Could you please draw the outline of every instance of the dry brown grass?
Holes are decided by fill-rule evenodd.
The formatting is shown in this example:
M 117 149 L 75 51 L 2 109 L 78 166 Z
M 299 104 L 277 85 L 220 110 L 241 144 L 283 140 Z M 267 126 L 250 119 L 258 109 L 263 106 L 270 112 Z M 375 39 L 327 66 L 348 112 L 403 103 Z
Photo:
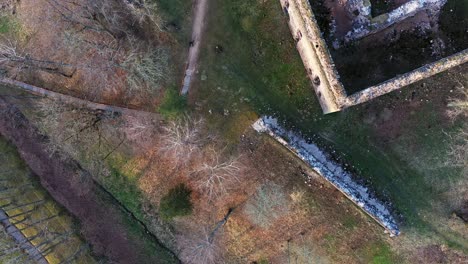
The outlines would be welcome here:
M 105 103 L 153 109 L 159 103 L 161 95 L 168 82 L 173 81 L 172 68 L 169 64 L 172 48 L 177 49 L 178 45 L 169 34 L 160 30 L 150 6 L 134 7 L 125 5 L 123 1 L 107 0 L 103 1 L 81 0 L 23 0 L 17 6 L 16 20 L 21 27 L 21 32 L 28 32 L 27 37 L 3 36 L 2 42 L 16 41 L 22 56 L 28 58 L 22 62 L 10 62 L 6 67 L 10 76 L 32 84 L 86 99 Z

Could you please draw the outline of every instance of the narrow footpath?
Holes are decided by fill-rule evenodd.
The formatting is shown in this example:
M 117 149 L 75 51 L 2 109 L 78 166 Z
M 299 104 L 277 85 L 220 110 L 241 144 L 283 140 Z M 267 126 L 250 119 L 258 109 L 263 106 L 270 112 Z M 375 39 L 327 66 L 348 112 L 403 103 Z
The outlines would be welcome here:
M 200 51 L 202 39 L 206 24 L 206 18 L 208 7 L 208 0 L 195 0 L 194 13 L 194 17 L 192 27 L 192 35 L 191 40 L 189 46 L 190 46 L 185 74 L 182 86 L 180 93 L 182 95 L 187 95 L 190 89 L 194 74 L 195 74 L 197 69 Z

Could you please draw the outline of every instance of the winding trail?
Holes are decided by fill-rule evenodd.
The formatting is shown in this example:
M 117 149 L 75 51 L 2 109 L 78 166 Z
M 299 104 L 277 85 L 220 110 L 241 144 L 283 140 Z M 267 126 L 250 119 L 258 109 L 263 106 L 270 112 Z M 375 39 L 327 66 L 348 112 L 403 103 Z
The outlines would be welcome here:
M 208 8 L 208 0 L 195 0 L 194 13 L 194 17 L 192 27 L 192 33 L 190 47 L 186 67 L 185 74 L 180 93 L 182 95 L 187 95 L 190 89 L 194 73 L 196 73 L 200 51 L 202 39 L 206 24 L 206 16 Z

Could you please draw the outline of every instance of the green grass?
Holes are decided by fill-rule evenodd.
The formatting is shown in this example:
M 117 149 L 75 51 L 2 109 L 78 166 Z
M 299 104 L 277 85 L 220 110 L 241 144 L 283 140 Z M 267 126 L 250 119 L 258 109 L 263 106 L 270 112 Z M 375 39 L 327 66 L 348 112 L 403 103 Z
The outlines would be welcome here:
M 397 260 L 397 259 L 393 254 L 387 244 L 380 243 L 374 244 L 373 244 L 368 247 L 367 250 L 364 255 L 365 257 L 365 263 L 378 264 L 385 264 L 402 263 Z
M 357 106 L 335 114 L 323 115 L 297 52 L 279 4 L 272 1 L 263 2 L 251 0 L 222 0 L 212 4 L 209 25 L 206 37 L 206 46 L 203 50 L 200 72 L 206 75 L 207 79 L 198 83 L 196 97 L 198 102 L 204 102 L 201 111 L 213 113 L 208 116 L 209 124 L 224 135 L 231 136 L 240 136 L 236 133 L 228 133 L 230 123 L 248 109 L 262 115 L 275 115 L 288 127 L 301 132 L 304 136 L 314 138 L 318 144 L 336 150 L 336 154 L 348 163 L 353 165 L 360 176 L 369 181 L 379 195 L 391 201 L 398 212 L 402 214 L 403 231 L 416 230 L 435 234 L 434 228 L 437 224 L 428 219 L 422 219 L 421 212 L 432 209 L 431 205 L 433 201 L 440 201 L 442 190 L 429 183 L 431 179 L 443 179 L 449 177 L 455 180 L 461 180 L 459 171 L 446 168 L 426 172 L 425 168 L 432 164 L 431 159 L 443 158 L 448 146 L 443 133 L 455 129 L 445 121 L 438 108 L 429 103 L 422 103 L 416 114 L 405 116 L 400 125 L 403 136 L 385 142 L 379 134 L 377 127 L 364 123 L 364 118 L 370 109 L 378 113 L 387 107 L 402 103 L 403 98 L 408 98 L 413 90 L 417 89 L 418 84 L 405 88 L 402 93 L 393 93 L 372 101 L 368 104 Z M 216 53 L 214 48 L 217 44 L 223 46 L 223 53 Z M 455 240 L 460 241 L 460 234 L 454 235 Z M 231 113 L 227 118 L 223 113 L 227 110 Z M 423 163 L 416 166 L 416 157 Z M 237 142 L 236 139 L 228 138 L 228 142 Z M 434 211 L 441 216 L 447 213 Z M 449 239 L 447 243 L 454 242 Z
M 0 16 L 0 34 L 11 33 L 13 33 L 19 30 L 19 26 L 20 27 L 16 20 L 10 16 L 8 16 L 2 15 L 4 16 Z
M 158 109 L 159 113 L 160 113 L 166 118 L 172 119 L 180 116 L 184 114 L 187 109 L 187 104 L 186 97 L 180 95 L 176 88 L 174 87 L 173 87 L 166 90 L 165 93 L 163 100 L 161 104 Z
M 165 23 L 162 24 L 166 27 L 171 27 L 170 31 L 175 34 L 179 41 L 187 43 L 190 35 L 191 27 L 190 23 L 192 4 L 192 0 L 152 0 L 157 4 L 159 13 Z
M 160 206 L 159 210 L 162 218 L 167 221 L 171 220 L 175 217 L 191 215 L 192 211 L 192 204 L 190 200 L 191 190 L 186 187 L 185 185 L 181 184 L 170 190 L 167 195 L 162 198 L 160 202 Z
M 125 174 L 116 167 L 110 167 L 111 172 L 108 177 L 103 177 L 102 181 L 106 189 L 121 203 L 129 210 L 140 220 L 144 220 L 144 215 L 142 209 L 142 195 L 141 191 L 137 188 L 137 179 Z
M 166 20 L 171 22 L 175 22 L 179 24 L 184 23 L 182 22 L 190 16 L 189 11 L 190 13 L 191 9 L 192 1 L 188 0 L 152 0 L 157 3 L 159 9 L 162 13 Z
M 342 222 L 344 227 L 348 229 L 354 229 L 358 224 L 358 219 L 352 215 L 347 215 Z

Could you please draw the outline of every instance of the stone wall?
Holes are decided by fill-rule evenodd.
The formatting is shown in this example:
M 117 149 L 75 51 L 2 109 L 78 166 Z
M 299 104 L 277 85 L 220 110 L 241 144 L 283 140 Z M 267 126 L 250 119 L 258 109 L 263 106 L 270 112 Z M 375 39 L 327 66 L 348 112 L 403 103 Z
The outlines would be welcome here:
M 286 17 L 292 34 L 297 44 L 297 48 L 304 64 L 308 76 L 311 80 L 313 88 L 318 98 L 324 114 L 340 111 L 348 107 L 366 102 L 377 97 L 401 88 L 467 62 L 468 62 L 468 49 L 430 64 L 425 65 L 419 68 L 376 85 L 367 88 L 357 93 L 348 96 L 342 84 L 326 43 L 318 26 L 308 0 L 280 0 L 280 2 Z M 382 26 L 387 26 L 397 22 L 413 14 L 415 10 L 437 6 L 446 1 L 444 0 L 413 0 L 391 12 L 391 17 L 388 13 L 383 15 L 389 18 L 382 22 Z
M 345 99 L 346 94 L 342 85 L 325 42 L 318 27 L 310 6 L 308 0 L 281 0 L 281 4 L 284 12 L 288 19 L 289 26 L 294 38 L 297 43 L 297 48 L 302 59 L 308 75 L 311 80 L 312 84 L 324 113 L 328 113 L 340 111 L 340 106 Z
M 430 64 L 428 64 L 412 71 L 396 77 L 374 86 L 369 87 L 361 91 L 347 97 L 345 102 L 341 105 L 342 109 L 355 105 L 363 103 L 385 94 L 386 94 L 411 84 L 447 70 L 454 67 L 468 62 L 468 49 Z

